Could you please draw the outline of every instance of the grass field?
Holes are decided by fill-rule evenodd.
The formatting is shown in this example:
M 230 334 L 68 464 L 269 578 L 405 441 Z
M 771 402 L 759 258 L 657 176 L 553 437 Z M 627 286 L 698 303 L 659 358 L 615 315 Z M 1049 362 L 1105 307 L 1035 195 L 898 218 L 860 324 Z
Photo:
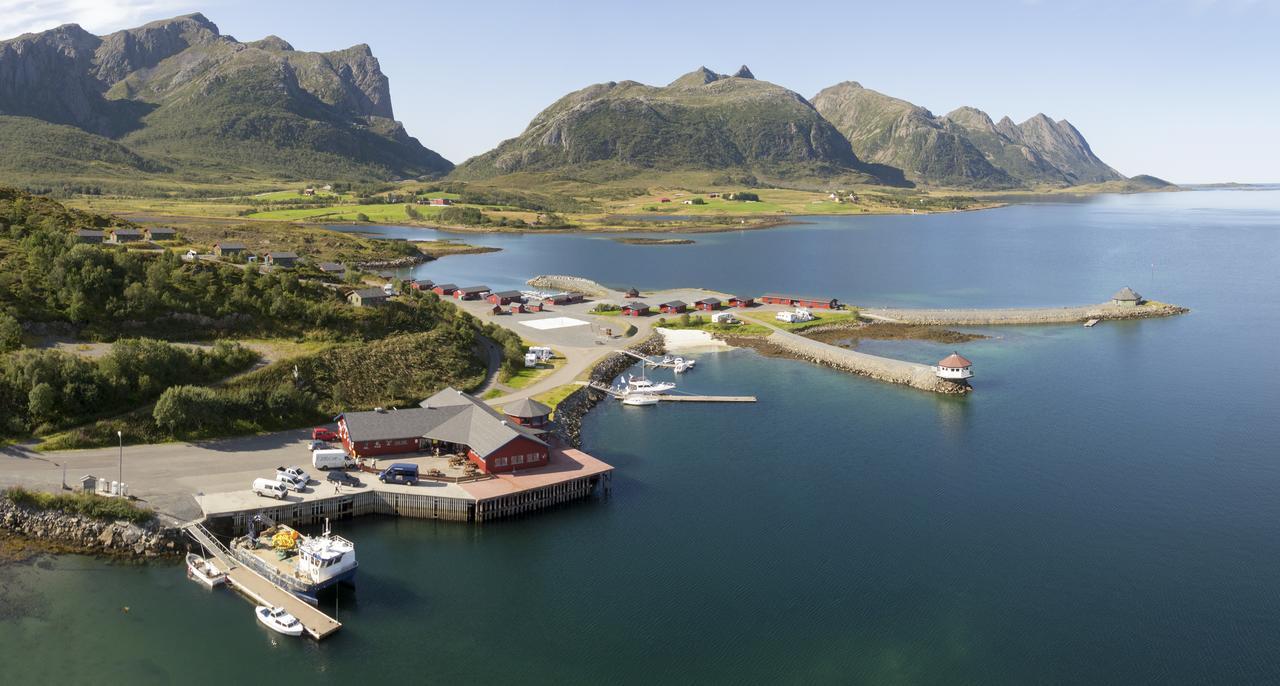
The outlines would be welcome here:
M 413 220 L 407 215 L 406 204 L 377 204 L 339 205 L 294 209 L 268 210 L 247 215 L 248 219 L 263 220 L 321 222 L 326 221 L 360 221 L 357 215 L 364 214 L 370 222 L 408 222 Z M 424 217 L 431 217 L 444 208 L 414 204 L 413 208 Z
M 814 319 L 807 322 L 786 323 L 776 319 L 776 311 L 763 311 L 743 312 L 742 316 L 759 321 L 766 321 L 770 324 L 787 331 L 798 332 L 819 326 L 845 322 L 851 323 L 857 321 L 858 312 L 855 308 L 841 311 L 813 311 Z
M 543 363 L 534 368 L 522 368 L 502 383 L 513 389 L 518 390 L 525 388 L 549 374 L 564 364 L 564 359 L 557 357 L 547 363 Z

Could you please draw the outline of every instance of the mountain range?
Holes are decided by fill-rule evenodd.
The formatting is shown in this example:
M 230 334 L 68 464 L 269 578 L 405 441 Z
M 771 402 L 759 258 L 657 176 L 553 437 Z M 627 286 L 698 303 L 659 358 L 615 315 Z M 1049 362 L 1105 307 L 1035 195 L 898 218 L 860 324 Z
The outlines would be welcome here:
M 730 76 L 701 67 L 659 87 L 628 80 L 595 84 L 563 96 L 533 118 L 523 133 L 456 167 L 412 137 L 394 117 L 389 82 L 367 44 L 332 52 L 302 52 L 275 36 L 252 42 L 237 42 L 198 12 L 98 37 L 73 24 L 0 42 L 0 178 L 21 184 L 155 181 L 192 186 L 304 180 L 379 180 L 450 176 L 460 180 L 486 180 L 527 172 L 602 182 L 652 172 L 713 171 L 766 183 L 924 185 L 982 189 L 1062 187 L 1123 181 L 1124 177 L 1100 160 L 1074 125 L 1039 114 L 1017 125 L 1006 116 L 997 122 L 980 110 L 966 106 L 944 115 L 848 81 L 822 90 L 811 99 L 757 77 L 744 65 Z
M 241 178 L 328 178 L 336 176 L 375 179 L 448 173 L 453 165 L 421 144 L 394 119 L 388 80 L 366 44 L 327 53 L 301 52 L 275 36 L 246 44 L 221 34 L 215 24 L 196 13 L 98 37 L 73 24 L 0 42 L 0 142 L 7 154 L 0 161 L 0 173 L 53 173 L 64 177 L 162 174 L 201 181 Z

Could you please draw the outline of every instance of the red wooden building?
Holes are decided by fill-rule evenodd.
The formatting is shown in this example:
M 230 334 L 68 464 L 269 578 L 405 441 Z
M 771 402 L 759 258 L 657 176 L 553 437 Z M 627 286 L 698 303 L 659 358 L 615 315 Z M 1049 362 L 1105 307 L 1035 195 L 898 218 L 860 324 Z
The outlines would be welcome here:
M 742 296 L 734 296 L 729 299 L 727 303 L 729 307 L 742 308 L 750 307 L 754 305 L 754 298 Z
M 528 311 L 523 303 L 516 302 L 509 305 L 511 314 L 525 313 Z
M 621 309 L 622 316 L 643 316 L 651 314 L 651 307 L 645 303 L 639 302 L 632 302 L 624 305 Z
M 455 297 L 461 300 L 478 300 L 491 290 L 486 286 L 472 286 L 466 287 L 456 288 L 453 293 Z
M 516 302 L 522 301 L 523 297 L 522 293 L 518 291 L 503 291 L 501 292 L 491 293 L 487 298 L 488 302 L 498 305 L 507 305 Z
M 452 296 L 457 289 L 457 286 L 453 284 L 434 284 L 431 289 L 435 294 L 442 296 L 448 295 Z
M 428 291 L 432 290 L 435 284 L 430 280 L 412 280 L 409 284 L 410 290 L 421 291 Z
M 536 419 L 502 415 L 470 395 L 449 387 L 412 408 L 343 413 L 338 419 L 338 436 L 348 453 L 357 457 L 366 457 L 420 452 L 439 448 L 442 452 L 464 454 L 486 474 L 547 465 L 550 447 L 542 437 L 542 430 L 519 420 Z
M 840 309 L 840 304 L 836 298 L 804 297 L 770 293 L 760 296 L 761 303 L 800 307 L 812 309 Z
M 719 309 L 722 303 L 722 301 L 717 298 L 710 297 L 697 301 L 695 304 L 695 309 L 703 311 L 713 311 Z
M 663 303 L 659 306 L 659 312 L 666 314 L 677 314 L 685 312 L 687 309 L 687 304 L 682 301 L 677 300 Z

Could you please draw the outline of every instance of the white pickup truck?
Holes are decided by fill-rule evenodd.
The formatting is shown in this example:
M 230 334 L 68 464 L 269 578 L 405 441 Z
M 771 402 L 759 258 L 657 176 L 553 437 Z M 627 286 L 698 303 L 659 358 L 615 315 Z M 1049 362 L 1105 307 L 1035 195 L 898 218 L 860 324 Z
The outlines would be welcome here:
M 304 490 L 311 479 L 304 469 L 299 466 L 291 466 L 289 467 L 278 467 L 276 474 L 277 480 L 287 485 L 291 490 L 300 491 Z

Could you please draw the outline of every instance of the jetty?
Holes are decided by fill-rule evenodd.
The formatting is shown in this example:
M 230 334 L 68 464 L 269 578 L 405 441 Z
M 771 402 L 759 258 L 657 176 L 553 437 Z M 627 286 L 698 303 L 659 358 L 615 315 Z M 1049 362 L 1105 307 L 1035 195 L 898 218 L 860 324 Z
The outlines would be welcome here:
M 973 388 L 963 379 L 954 380 L 943 377 L 935 366 L 872 355 L 824 343 L 782 330 L 769 324 L 765 325 L 773 330 L 766 340 L 777 347 L 798 358 L 882 381 L 910 386 L 919 389 L 944 394 L 957 395 L 970 392 Z
M 266 606 L 283 608 L 299 621 L 308 635 L 317 640 L 322 640 L 339 630 L 342 624 L 304 601 L 253 569 L 240 564 L 225 546 L 220 542 L 199 522 L 192 522 L 182 527 L 184 532 L 204 548 L 212 565 L 226 575 L 227 583 L 255 603 Z
M 864 318 L 891 323 L 937 326 L 986 326 L 1064 324 L 1082 323 L 1091 320 L 1130 320 L 1173 316 L 1189 312 L 1187 308 L 1169 304 L 1146 301 L 1133 305 L 1122 305 L 1114 301 L 1108 303 L 1069 307 L 1039 308 L 998 308 L 924 309 L 902 308 L 862 308 L 858 313 Z

